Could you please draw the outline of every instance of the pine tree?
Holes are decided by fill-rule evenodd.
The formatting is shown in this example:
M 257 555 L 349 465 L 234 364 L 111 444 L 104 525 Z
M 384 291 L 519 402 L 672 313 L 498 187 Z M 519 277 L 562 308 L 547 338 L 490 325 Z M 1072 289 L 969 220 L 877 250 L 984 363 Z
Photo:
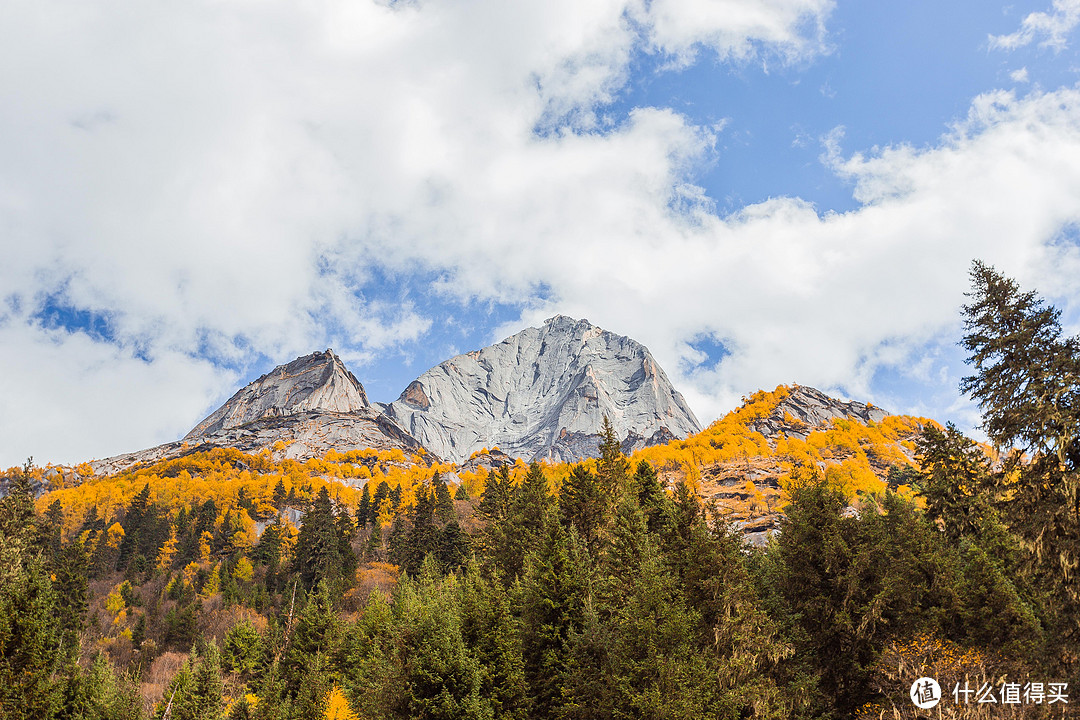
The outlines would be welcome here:
M 926 515 L 941 524 L 949 538 L 955 543 L 961 538 L 974 536 L 984 518 L 991 512 L 990 481 L 991 472 L 989 460 L 979 447 L 949 423 L 944 431 L 932 424 L 926 424 L 918 441 L 918 460 L 920 467 L 918 478 L 919 489 L 926 502 Z
M 515 529 L 511 523 L 511 511 L 515 491 L 513 487 L 508 467 L 502 466 L 488 477 L 477 511 L 478 515 L 485 521 L 485 526 L 479 538 L 478 544 L 488 567 L 496 569 L 505 582 L 512 582 L 516 571 L 515 565 L 517 538 Z
M 563 483 L 559 496 L 559 505 L 564 521 L 575 528 L 579 536 L 592 556 L 599 550 L 601 529 L 606 521 L 611 495 L 598 476 L 591 472 L 584 463 L 573 466 L 569 477 Z
M 419 572 L 426 556 L 436 551 L 438 542 L 438 534 L 435 524 L 435 505 L 436 499 L 433 492 L 425 485 L 421 485 L 416 494 L 416 503 L 410 515 L 411 527 L 407 537 L 406 550 L 401 563 L 404 571 L 411 574 Z
M 495 718 L 510 720 L 524 720 L 527 703 L 527 699 L 519 624 L 511 606 L 510 595 L 499 582 L 486 579 L 473 563 L 467 567 L 459 586 L 459 599 L 462 627 L 461 634 L 466 645 L 479 661 L 481 672 L 481 696 L 489 699 Z
M 662 487 L 655 469 L 646 460 L 641 460 L 637 466 L 633 478 L 633 483 L 639 505 L 646 518 L 648 530 L 654 533 L 661 533 L 669 530 L 673 520 L 672 515 L 673 511 L 670 500 Z
M 295 549 L 294 566 L 305 588 L 310 589 L 323 580 L 329 580 L 339 593 L 352 583 L 356 565 L 356 560 L 349 543 L 352 525 L 347 515 L 335 516 L 327 488 L 322 487 L 305 517 L 298 536 Z
M 61 633 L 55 621 L 57 611 L 56 598 L 40 548 L 35 542 L 40 536 L 34 513 L 30 474 L 31 465 L 29 459 L 7 495 L 0 500 L 0 718 L 49 717 L 57 700 L 52 679 L 64 657 L 60 647 Z
M 613 507 L 616 499 L 623 491 L 627 485 L 629 473 L 629 464 L 623 453 L 613 426 L 605 414 L 602 421 L 601 438 L 599 445 L 599 457 L 597 461 L 597 475 Z

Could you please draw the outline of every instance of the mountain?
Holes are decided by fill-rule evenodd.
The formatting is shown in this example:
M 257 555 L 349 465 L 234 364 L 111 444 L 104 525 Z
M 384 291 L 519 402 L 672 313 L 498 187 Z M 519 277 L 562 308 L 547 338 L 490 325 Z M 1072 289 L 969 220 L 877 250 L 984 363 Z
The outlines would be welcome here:
M 539 328 L 528 328 L 494 345 L 451 358 L 422 374 L 386 410 L 387 415 L 435 454 L 455 462 L 463 462 L 475 451 L 496 446 L 512 457 L 569 461 L 598 455 L 598 430 L 606 414 L 627 452 L 696 433 L 701 426 L 680 393 L 676 391 L 647 348 L 632 339 L 601 329 L 588 322 L 559 315 L 549 319 Z
M 890 484 L 902 485 L 910 479 L 904 472 L 914 464 L 915 440 L 929 419 L 892 415 L 872 405 L 835 399 L 810 386 L 781 386 L 770 392 L 760 391 L 744 399 L 743 405 L 681 443 L 645 449 L 635 457 L 650 461 L 668 485 L 687 479 L 702 497 L 715 501 L 728 519 L 742 528 L 749 538 L 761 542 L 776 525 L 783 502 L 782 489 L 794 474 L 821 474 L 853 496 L 856 491 L 880 491 Z
M 748 426 L 771 440 L 780 436 L 806 439 L 811 431 L 827 429 L 835 419 L 847 419 L 866 424 L 882 422 L 889 414 L 886 410 L 856 401 L 845 402 L 831 397 L 814 388 L 795 384 L 790 388 L 788 394 L 781 399 L 767 416 L 751 421 Z
M 326 349 L 279 366 L 246 386 L 191 430 L 182 440 L 90 463 L 96 473 L 113 473 L 134 465 L 221 447 L 235 448 L 252 454 L 273 447 L 280 457 L 304 460 L 324 455 L 331 449 L 341 452 L 370 448 L 378 450 L 400 449 L 407 454 L 418 452 L 421 444 L 369 402 L 363 387 L 332 350 Z
M 288 416 L 306 412 L 323 412 L 346 413 L 362 412 L 371 406 L 361 384 L 330 348 L 323 352 L 317 352 L 277 367 L 240 390 L 228 401 L 191 430 L 183 440 L 192 441 L 203 435 L 211 435 L 267 418 Z

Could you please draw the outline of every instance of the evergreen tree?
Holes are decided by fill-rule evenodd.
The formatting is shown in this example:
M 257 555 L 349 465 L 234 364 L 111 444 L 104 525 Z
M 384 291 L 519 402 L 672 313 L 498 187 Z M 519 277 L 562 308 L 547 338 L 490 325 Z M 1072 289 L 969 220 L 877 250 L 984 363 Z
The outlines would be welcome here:
M 60 643 L 62 635 L 54 620 L 57 613 L 56 598 L 40 548 L 34 541 L 40 538 L 34 512 L 30 474 L 31 466 L 29 461 L 17 477 L 8 495 L 0 500 L 0 718 L 50 717 L 57 699 L 52 680 L 64 656 Z
M 416 503 L 410 515 L 411 525 L 405 546 L 406 550 L 401 562 L 404 571 L 411 574 L 418 573 L 426 556 L 436 551 L 438 542 L 438 534 L 435 524 L 435 505 L 436 499 L 433 492 L 425 485 L 421 485 L 416 494 Z
M 609 488 L 605 487 L 598 476 L 591 472 L 585 464 L 574 465 L 569 476 L 563 483 L 559 496 L 559 505 L 565 523 L 575 528 L 582 541 L 591 554 L 595 555 L 599 548 L 602 528 L 607 518 L 607 513 L 611 498 Z
M 778 587 L 786 608 L 782 615 L 790 624 L 796 652 L 794 661 L 818 675 L 823 693 L 818 700 L 829 710 L 846 717 L 873 695 L 868 684 L 872 665 L 887 642 L 925 631 L 945 634 L 955 624 L 961 610 L 956 572 L 944 550 L 943 537 L 929 526 L 911 504 L 892 493 L 887 493 L 876 507 L 871 505 L 857 516 L 843 513 L 847 501 L 840 492 L 820 482 L 793 488 L 787 515 L 783 518 L 776 548 L 783 567 Z
M 220 669 L 220 654 L 216 646 L 211 643 L 205 647 L 201 653 L 193 649 L 181 668 L 171 681 L 164 694 L 165 699 L 157 716 L 159 718 L 167 717 L 171 720 L 219 720 L 223 707 L 223 682 Z
M 367 545 L 364 552 L 365 558 L 369 561 L 376 561 L 380 559 L 382 550 L 382 530 L 377 521 L 371 528 Z
M 447 523 L 455 519 L 455 513 L 453 501 L 447 486 L 440 473 L 435 471 L 432 481 L 432 487 L 434 494 L 435 510 L 440 522 Z
M 1080 338 L 1063 337 L 1059 312 L 1031 291 L 1023 292 L 1016 283 L 976 260 L 971 271 L 971 303 L 963 308 L 966 334 L 963 343 L 976 373 L 962 380 L 961 389 L 979 402 L 985 432 L 1000 450 L 1018 449 L 1007 457 L 1003 471 L 993 476 L 1002 517 L 1029 549 L 1025 573 L 1054 599 L 1048 604 L 1056 618 L 1052 636 L 1058 645 L 1057 657 L 1064 664 L 1077 663 L 1074 648 L 1080 645 L 1080 500 Z
M 522 651 L 532 717 L 556 717 L 563 706 L 568 657 L 567 648 L 571 634 L 581 630 L 590 593 L 587 555 L 578 540 L 573 526 L 568 536 L 559 523 L 551 521 L 547 525 L 540 550 L 531 558 L 523 589 L 522 626 Z
M 597 475 L 613 507 L 616 499 L 627 486 L 629 473 L 629 464 L 623 453 L 613 426 L 608 417 L 604 414 L 601 428 L 599 448 L 599 457 L 597 461 Z
M 636 467 L 633 479 L 633 486 L 636 493 L 639 505 L 646 518 L 648 530 L 654 533 L 661 533 L 669 530 L 673 520 L 671 502 L 664 490 L 655 469 L 646 460 L 641 460 Z
M 357 524 L 361 529 L 365 528 L 368 523 L 374 520 L 372 516 L 372 503 L 369 489 L 369 485 L 365 482 L 357 510 Z
M 398 716 L 450 720 L 462 718 L 473 720 L 490 719 L 494 717 L 491 700 L 481 694 L 484 673 L 479 660 L 467 647 L 462 635 L 462 619 L 454 586 L 437 581 L 434 565 L 428 562 L 416 581 L 403 584 L 395 598 L 395 618 L 400 629 L 399 635 L 404 669 L 402 703 L 397 709 Z
M 336 598 L 330 582 L 322 581 L 311 595 L 298 619 L 282 663 L 282 677 L 290 694 L 294 697 L 300 692 L 303 682 L 308 676 L 306 670 L 312 659 L 318 656 L 326 660 L 325 672 L 337 672 L 342 652 L 343 628 L 335 606 Z
M 436 541 L 435 556 L 441 570 L 445 573 L 451 573 L 458 569 L 466 560 L 470 551 L 470 543 L 468 535 L 461 529 L 457 521 L 453 520 L 438 531 Z
M 377 487 L 372 500 L 371 510 L 372 514 L 371 522 L 377 522 L 378 513 L 382 505 L 383 500 L 387 499 L 390 495 L 390 488 L 388 483 L 384 479 Z
M 489 700 L 495 718 L 510 720 L 525 720 L 527 705 L 527 694 L 522 657 L 520 630 L 518 620 L 513 613 L 509 594 L 499 582 L 486 579 L 474 564 L 467 568 L 459 586 L 459 603 L 462 627 L 461 633 L 464 643 L 479 661 L 481 696 Z
M 325 580 L 330 581 L 339 593 L 352 583 L 356 565 L 356 560 L 350 545 L 353 528 L 351 521 L 345 513 L 340 516 L 335 516 L 328 490 L 323 486 L 306 515 L 297 538 L 294 560 L 294 566 L 306 590 Z
M 926 513 L 929 518 L 939 523 L 953 543 L 959 542 L 960 538 L 973 536 L 982 521 L 991 511 L 991 499 L 988 494 L 991 474 L 989 460 L 976 444 L 961 433 L 950 422 L 944 431 L 932 424 L 925 425 L 918 442 L 918 458 L 920 469 L 917 482 L 921 493 L 926 500 Z
M 496 569 L 506 582 L 512 582 L 514 576 L 517 539 L 515 529 L 511 523 L 511 510 L 515 491 L 507 466 L 503 466 L 489 475 L 477 511 L 478 515 L 486 522 L 479 539 L 479 545 L 487 566 Z
M 601 560 L 602 577 L 597 600 L 588 606 L 582 631 L 571 634 L 569 645 L 569 668 L 566 676 L 564 717 L 622 717 L 695 718 L 715 716 L 718 706 L 713 669 L 695 639 L 699 618 L 682 597 L 677 583 L 663 563 L 655 537 L 647 533 L 645 519 L 632 495 L 620 502 Z

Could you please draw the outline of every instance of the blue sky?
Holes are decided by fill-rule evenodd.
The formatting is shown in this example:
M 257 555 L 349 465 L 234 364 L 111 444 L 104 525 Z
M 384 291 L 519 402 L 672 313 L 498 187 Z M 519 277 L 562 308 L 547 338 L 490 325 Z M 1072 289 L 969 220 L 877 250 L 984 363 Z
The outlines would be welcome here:
M 34 455 L 39 462 L 72 462 L 137 449 L 177 438 L 248 380 L 300 354 L 334 346 L 376 400 L 389 401 L 427 367 L 563 312 L 648 344 L 703 422 L 717 418 L 754 389 L 792 382 L 976 428 L 977 412 L 955 389 L 964 369 L 958 315 L 971 259 L 982 258 L 1054 301 L 1076 327 L 1080 178 L 1079 1 L 887 3 L 800 0 L 415 1 L 201 2 L 165 7 L 106 0 L 35 0 L 0 8 L 0 278 L 0 467 Z

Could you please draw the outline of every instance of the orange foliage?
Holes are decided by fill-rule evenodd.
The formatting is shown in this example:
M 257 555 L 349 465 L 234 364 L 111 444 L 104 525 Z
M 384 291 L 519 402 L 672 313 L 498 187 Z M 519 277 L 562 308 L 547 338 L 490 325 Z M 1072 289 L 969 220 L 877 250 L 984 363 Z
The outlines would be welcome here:
M 328 694 L 326 702 L 326 709 L 324 715 L 324 720 L 358 720 L 356 715 L 352 711 L 346 698 L 340 687 L 335 685 Z

